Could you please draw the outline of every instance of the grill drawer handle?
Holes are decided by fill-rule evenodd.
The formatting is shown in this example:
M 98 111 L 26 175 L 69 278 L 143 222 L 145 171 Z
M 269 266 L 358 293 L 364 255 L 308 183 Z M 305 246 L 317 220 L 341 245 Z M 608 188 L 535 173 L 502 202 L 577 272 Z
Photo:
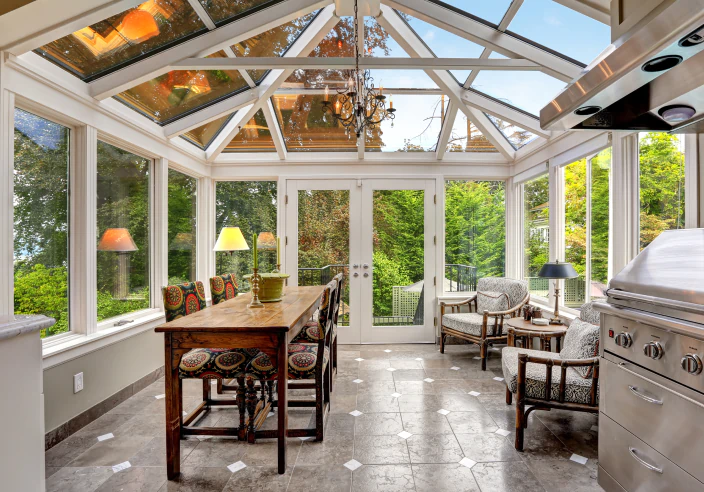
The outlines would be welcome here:
M 636 449 L 632 447 L 629 447 L 629 451 L 632 457 L 640 464 L 644 467 L 652 471 L 662 474 L 663 470 L 645 461 L 636 454 Z
M 663 401 L 661 400 L 656 399 L 646 395 L 638 391 L 636 387 L 629 385 L 628 387 L 631 392 L 638 397 L 650 403 L 652 403 L 658 405 L 663 405 Z

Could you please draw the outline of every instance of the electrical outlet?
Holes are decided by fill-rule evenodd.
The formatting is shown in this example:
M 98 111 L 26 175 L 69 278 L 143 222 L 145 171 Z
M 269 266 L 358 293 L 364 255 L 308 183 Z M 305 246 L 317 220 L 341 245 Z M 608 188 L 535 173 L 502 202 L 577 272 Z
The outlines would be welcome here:
M 73 379 L 74 387 L 74 394 L 79 392 L 83 390 L 84 389 L 84 385 L 83 374 L 82 372 L 79 373 L 74 375 Z

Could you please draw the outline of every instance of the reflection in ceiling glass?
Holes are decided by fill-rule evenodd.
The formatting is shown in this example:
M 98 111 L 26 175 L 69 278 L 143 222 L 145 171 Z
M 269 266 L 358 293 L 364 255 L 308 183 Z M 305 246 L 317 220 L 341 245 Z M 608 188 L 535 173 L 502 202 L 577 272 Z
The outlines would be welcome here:
M 118 94 L 115 98 L 147 116 L 156 122 L 163 125 L 187 114 L 239 92 L 250 87 L 237 70 L 181 70 L 170 72 Z M 208 57 L 226 57 L 225 53 L 221 51 Z
M 348 134 L 343 126 L 329 114 L 324 114 L 322 110 L 323 95 L 276 95 L 271 98 L 288 152 L 353 152 L 357 150 L 357 143 L 355 134 Z
M 444 30 L 411 16 L 406 16 L 407 21 L 410 26 L 438 58 L 478 58 L 485 48 L 466 39 Z
M 219 25 L 231 20 L 240 16 L 249 14 L 249 11 L 265 4 L 270 3 L 271 0 L 238 0 L 234 1 L 230 0 L 199 0 L 201 4 L 214 22 Z
M 237 134 L 227 146 L 223 152 L 236 152 L 240 151 L 253 152 L 273 152 L 276 150 L 271 133 L 268 127 L 263 111 L 260 109 L 245 125 L 240 128 Z
M 424 152 L 435 151 L 441 127 L 447 108 L 447 98 L 443 95 L 396 95 L 387 97 L 387 103 L 393 102 L 393 107 L 397 109 L 395 121 L 385 120 L 375 128 L 367 129 L 365 147 L 366 151 L 399 152 Z
M 260 34 L 231 46 L 234 52 L 238 56 L 251 57 L 264 57 L 283 56 L 290 47 L 315 17 L 317 13 L 312 13 L 278 26 Z M 267 72 L 267 70 L 247 70 L 247 72 L 254 81 L 259 84 Z
M 448 4 L 473 16 L 477 17 L 494 24 L 499 24 L 511 3 L 513 0 L 493 0 L 489 1 L 485 0 L 443 0 L 443 3 Z M 435 3 L 439 3 L 434 0 L 429 0 Z
M 235 114 L 233 113 L 222 117 L 192 130 L 180 136 L 190 143 L 197 146 L 202 150 L 206 149 L 231 117 Z
M 375 70 L 370 70 L 371 76 L 376 87 L 414 89 L 438 89 L 437 84 L 422 70 Z
M 564 89 L 565 83 L 544 73 L 536 71 L 480 71 L 478 75 L 472 84 L 472 88 L 510 105 L 537 116 L 542 108 Z
M 365 20 L 365 56 L 380 57 L 409 57 L 405 50 L 397 43 L 373 17 L 367 17 Z
M 446 148 L 447 152 L 467 152 L 471 153 L 486 152 L 490 152 L 494 153 L 499 151 L 493 145 L 476 127 L 467 117 L 462 111 L 458 110 Z
M 509 30 L 583 63 L 588 64 L 610 45 L 610 27 L 551 0 L 525 0 L 509 26 Z
M 84 28 L 41 47 L 36 52 L 83 80 L 89 81 L 186 39 L 207 29 L 186 0 L 149 0 L 136 7 Z
M 514 125 L 511 123 L 500 119 L 492 115 L 485 114 L 506 138 L 516 151 L 517 150 L 536 139 L 538 136 L 524 129 Z

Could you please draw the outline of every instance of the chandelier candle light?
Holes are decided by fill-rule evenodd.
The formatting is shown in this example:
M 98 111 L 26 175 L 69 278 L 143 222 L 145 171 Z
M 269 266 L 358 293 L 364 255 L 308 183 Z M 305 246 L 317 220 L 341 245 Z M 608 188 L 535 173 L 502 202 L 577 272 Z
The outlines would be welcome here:
M 358 7 L 357 0 L 354 2 L 354 29 L 355 67 L 350 76 L 346 88 L 337 92 L 334 104 L 330 104 L 329 87 L 325 86 L 325 95 L 322 104 L 324 113 L 330 113 L 345 128 L 347 135 L 354 131 L 358 140 L 365 128 L 373 128 L 385 120 L 393 121 L 395 110 L 391 101 L 387 109 L 382 89 L 376 90 L 369 70 L 363 70 L 359 68 L 360 55 L 358 47 Z

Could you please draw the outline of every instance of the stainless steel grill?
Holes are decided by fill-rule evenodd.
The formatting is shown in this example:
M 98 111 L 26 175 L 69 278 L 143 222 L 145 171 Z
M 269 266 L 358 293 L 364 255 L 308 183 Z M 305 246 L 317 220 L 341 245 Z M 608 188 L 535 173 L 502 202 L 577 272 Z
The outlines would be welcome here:
M 610 282 L 606 301 L 595 306 L 601 313 L 601 390 L 599 434 L 599 483 L 607 491 L 653 491 L 660 490 L 695 491 L 704 490 L 704 350 L 704 228 L 664 232 Z

